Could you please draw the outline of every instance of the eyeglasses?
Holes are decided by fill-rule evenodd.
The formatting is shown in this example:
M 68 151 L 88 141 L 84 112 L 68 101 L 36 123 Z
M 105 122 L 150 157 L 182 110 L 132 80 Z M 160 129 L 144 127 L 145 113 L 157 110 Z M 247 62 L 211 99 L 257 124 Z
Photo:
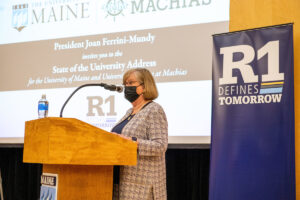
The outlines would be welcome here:
M 136 83 L 140 83 L 138 81 L 127 81 L 129 82 L 125 82 L 125 84 L 122 85 L 128 86 L 132 86 Z M 141 83 L 137 86 L 143 85 L 142 84 L 144 83 Z

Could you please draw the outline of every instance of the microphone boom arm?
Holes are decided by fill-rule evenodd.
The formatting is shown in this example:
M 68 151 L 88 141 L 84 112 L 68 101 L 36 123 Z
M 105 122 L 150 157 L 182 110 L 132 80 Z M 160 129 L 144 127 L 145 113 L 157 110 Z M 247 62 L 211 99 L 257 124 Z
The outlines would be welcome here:
M 60 117 L 62 117 L 62 114 L 65 107 L 68 102 L 75 93 L 80 89 L 84 87 L 93 86 L 98 86 L 103 87 L 107 86 L 107 84 L 101 83 L 99 84 L 85 84 L 80 86 L 71 93 L 71 94 L 63 105 L 63 107 L 61 109 L 60 113 Z

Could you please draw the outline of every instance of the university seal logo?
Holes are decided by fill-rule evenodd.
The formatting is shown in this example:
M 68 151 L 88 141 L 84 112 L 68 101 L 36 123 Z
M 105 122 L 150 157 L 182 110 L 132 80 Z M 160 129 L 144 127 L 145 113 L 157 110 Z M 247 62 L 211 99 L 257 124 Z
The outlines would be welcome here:
M 19 5 L 14 5 L 12 8 L 12 27 L 19 31 L 19 32 L 23 30 L 28 24 L 28 4 L 21 4 Z
M 123 12 L 127 7 L 127 3 L 126 3 L 122 0 L 108 0 L 106 4 L 102 6 L 104 7 L 103 8 L 106 12 L 107 13 L 106 17 L 110 16 L 114 18 L 113 19 L 115 22 L 115 18 L 118 16 L 122 15 L 124 16 Z

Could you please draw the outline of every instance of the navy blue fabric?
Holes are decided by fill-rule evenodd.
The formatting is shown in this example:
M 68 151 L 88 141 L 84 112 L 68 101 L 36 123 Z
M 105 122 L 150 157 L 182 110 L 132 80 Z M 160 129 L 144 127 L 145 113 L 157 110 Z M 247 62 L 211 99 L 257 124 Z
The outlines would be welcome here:
M 212 130 L 209 199 L 212 200 L 295 200 L 295 174 L 294 107 L 293 36 L 293 26 L 290 24 L 282 26 L 269 27 L 220 35 L 215 35 L 213 39 L 214 44 L 213 59 L 213 91 Z M 262 75 L 269 73 L 267 68 L 268 64 L 268 54 L 259 59 L 257 55 L 258 50 L 271 41 L 279 41 L 279 69 L 280 73 L 284 73 L 284 80 L 281 101 L 276 103 L 245 103 L 239 104 L 221 105 L 220 97 L 234 97 L 229 91 L 228 95 L 220 95 L 220 87 L 225 87 L 220 84 L 220 80 L 223 76 L 223 62 L 224 54 L 221 54 L 221 48 L 240 45 L 248 45 L 254 48 L 255 53 L 255 57 L 250 64 L 255 75 L 259 77 L 257 83 L 246 84 L 248 85 L 255 84 L 260 89 L 262 82 Z M 246 85 L 239 69 L 232 69 L 233 76 L 237 78 L 237 84 L 233 84 L 228 86 Z M 236 61 L 243 59 L 242 53 L 235 53 L 232 59 Z M 259 96 L 258 92 L 248 96 Z
M 115 126 L 112 130 L 111 132 L 115 132 L 116 133 L 121 134 L 122 130 L 130 120 L 127 119 L 130 117 L 132 117 L 130 119 L 135 115 L 130 115 L 129 117 L 124 120 L 120 123 Z

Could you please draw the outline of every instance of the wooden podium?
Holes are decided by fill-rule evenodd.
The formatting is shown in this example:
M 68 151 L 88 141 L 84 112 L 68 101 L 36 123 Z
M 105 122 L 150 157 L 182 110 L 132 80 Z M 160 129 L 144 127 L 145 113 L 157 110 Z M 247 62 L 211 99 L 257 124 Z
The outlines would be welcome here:
M 30 163 L 39 163 L 43 164 L 43 173 L 49 173 L 58 174 L 58 179 L 57 200 L 63 200 L 83 199 L 90 200 L 111 200 L 113 189 L 113 165 L 136 165 L 137 159 L 137 145 L 136 143 L 88 124 L 79 120 L 70 118 L 54 118 L 50 117 L 41 119 L 29 121 L 25 122 L 25 134 L 24 143 L 23 162 Z

